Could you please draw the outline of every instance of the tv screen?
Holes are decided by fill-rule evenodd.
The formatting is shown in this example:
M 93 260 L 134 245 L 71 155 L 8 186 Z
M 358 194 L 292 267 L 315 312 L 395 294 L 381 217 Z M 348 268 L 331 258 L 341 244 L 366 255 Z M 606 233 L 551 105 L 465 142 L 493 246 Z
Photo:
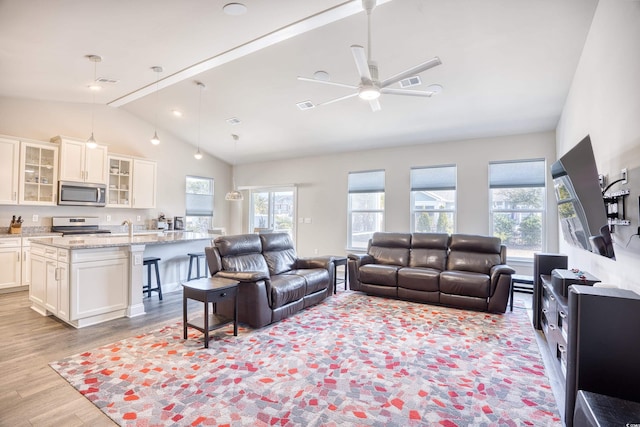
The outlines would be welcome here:
M 560 227 L 565 240 L 573 246 L 615 259 L 614 251 L 606 214 L 606 209 L 599 182 L 597 169 L 589 134 L 551 166 L 551 171 L 558 208 Z

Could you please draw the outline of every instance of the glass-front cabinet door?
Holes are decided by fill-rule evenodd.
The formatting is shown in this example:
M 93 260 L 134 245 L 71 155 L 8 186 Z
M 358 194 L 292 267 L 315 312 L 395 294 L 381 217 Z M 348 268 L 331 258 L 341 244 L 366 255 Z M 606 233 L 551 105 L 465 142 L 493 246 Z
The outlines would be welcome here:
M 52 144 L 42 143 L 23 142 L 21 143 L 20 188 L 20 204 L 47 205 L 56 205 L 57 199 L 58 146 Z
M 109 156 L 108 160 L 109 170 L 108 196 L 107 205 L 110 207 L 123 207 L 127 208 L 131 207 L 131 188 L 132 158 L 113 156 Z

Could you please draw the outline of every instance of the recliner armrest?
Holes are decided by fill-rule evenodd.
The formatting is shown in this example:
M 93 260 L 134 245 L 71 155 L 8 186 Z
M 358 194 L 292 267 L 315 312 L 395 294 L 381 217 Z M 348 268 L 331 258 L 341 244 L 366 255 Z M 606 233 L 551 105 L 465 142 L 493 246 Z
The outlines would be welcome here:
M 375 261 L 374 257 L 368 254 L 357 254 L 351 253 L 347 255 L 349 261 L 354 261 L 358 267 L 362 265 L 370 264 L 375 263 Z
M 505 274 L 506 275 L 510 275 L 515 274 L 515 270 L 509 266 L 505 264 L 498 264 L 500 265 L 495 265 L 490 269 L 491 287 L 491 295 L 493 295 L 499 279 L 501 275 Z
M 240 272 L 224 271 L 219 271 L 213 276 L 236 280 L 242 282 L 256 282 L 260 280 L 268 280 L 269 276 L 263 272 L 257 271 L 244 271 Z

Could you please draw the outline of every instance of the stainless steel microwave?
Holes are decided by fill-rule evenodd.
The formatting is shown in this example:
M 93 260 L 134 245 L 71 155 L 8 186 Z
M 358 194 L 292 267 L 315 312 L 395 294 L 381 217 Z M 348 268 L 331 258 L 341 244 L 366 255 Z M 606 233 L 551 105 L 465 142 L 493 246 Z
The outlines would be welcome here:
M 106 204 L 106 184 L 84 183 L 61 181 L 59 182 L 58 201 L 58 205 L 85 206 L 89 206 L 104 207 Z

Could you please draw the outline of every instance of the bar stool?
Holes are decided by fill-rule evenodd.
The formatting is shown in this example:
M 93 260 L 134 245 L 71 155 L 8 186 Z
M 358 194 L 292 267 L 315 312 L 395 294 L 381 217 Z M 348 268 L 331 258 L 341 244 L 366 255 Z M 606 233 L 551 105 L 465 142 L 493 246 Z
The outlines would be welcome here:
M 154 291 L 158 292 L 159 300 L 163 300 L 162 294 L 161 283 L 160 279 L 158 263 L 162 258 L 156 257 L 144 257 L 143 260 L 143 266 L 147 266 L 147 284 L 143 288 L 143 293 L 147 291 L 147 295 L 150 299 L 151 295 L 151 292 Z M 154 288 L 151 287 L 151 268 L 153 265 L 155 267 L 156 287 Z
M 198 279 L 202 277 L 208 277 L 208 267 L 206 262 L 205 253 L 203 252 L 198 253 L 188 253 L 187 255 L 190 257 L 189 262 L 188 276 L 187 281 L 192 280 L 192 268 L 194 259 L 196 262 L 196 269 L 197 277 L 194 277 L 193 279 Z M 205 258 L 205 275 L 201 277 L 200 270 L 200 258 Z

